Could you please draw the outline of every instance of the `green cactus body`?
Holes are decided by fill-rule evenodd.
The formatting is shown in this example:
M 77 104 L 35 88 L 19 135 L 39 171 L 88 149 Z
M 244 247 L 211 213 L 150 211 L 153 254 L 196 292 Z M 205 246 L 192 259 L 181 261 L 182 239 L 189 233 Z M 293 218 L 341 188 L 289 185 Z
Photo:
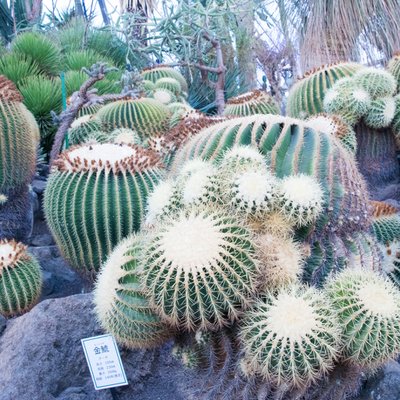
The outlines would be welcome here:
M 138 133 L 142 140 L 165 132 L 168 127 L 170 113 L 168 109 L 162 104 L 153 99 L 144 98 L 135 100 L 122 100 L 108 104 L 100 109 L 97 114 L 107 131 L 111 131 L 118 128 L 126 128 L 133 129 Z
M 130 349 L 141 348 L 152 348 L 160 345 L 174 334 L 153 311 L 141 287 L 140 263 L 143 246 L 143 237 L 139 235 L 126 238 L 113 250 L 102 267 L 97 279 L 94 297 L 95 309 L 100 323 L 105 330 L 113 335 L 119 343 Z
M 327 66 L 323 66 L 319 68 L 306 73 L 303 78 L 294 85 L 290 91 L 287 104 L 287 114 L 292 117 L 301 118 L 305 118 L 323 112 L 323 103 L 325 94 L 333 85 L 339 79 L 351 76 L 363 66 L 353 63 L 340 63 Z
M 277 293 L 269 292 L 261 299 L 256 301 L 252 309 L 245 314 L 241 330 L 241 337 L 245 352 L 245 358 L 253 369 L 266 380 L 276 385 L 285 385 L 302 388 L 306 387 L 318 380 L 333 368 L 340 344 L 338 340 L 339 331 L 335 314 L 331 309 L 329 302 L 325 296 L 314 288 L 293 284 L 279 289 Z
M 317 221 L 317 231 L 326 227 L 330 230 L 339 232 L 344 231 L 359 230 L 367 227 L 369 223 L 368 200 L 368 195 L 365 183 L 358 170 L 353 157 L 332 136 L 314 131 L 301 121 L 279 116 L 255 116 L 237 118 L 216 124 L 202 131 L 187 141 L 177 152 L 171 167 L 172 172 L 177 171 L 186 160 L 195 158 L 210 159 L 219 159 L 228 150 L 236 145 L 250 145 L 257 146 L 261 153 L 268 157 L 270 170 L 279 178 L 295 174 L 311 175 L 317 180 L 324 194 L 323 202 L 324 208 Z
M 143 80 L 143 88 L 147 96 L 150 96 L 156 88 L 155 83 L 149 80 Z
M 179 96 L 181 93 L 182 89 L 181 85 L 178 80 L 177 80 L 173 78 L 167 78 L 162 78 L 157 81 L 156 80 L 155 87 L 157 89 L 164 89 L 169 91 L 175 95 L 175 96 Z
M 36 157 L 36 153 L 38 144 L 39 130 L 35 120 L 31 114 L 22 103 L 9 101 L 4 101 L 0 100 L 0 193 L 6 194 L 11 190 L 29 183 L 35 171 Z
M 359 268 L 368 271 L 380 271 L 382 266 L 379 247 L 374 237 L 367 233 L 361 231 L 359 232 L 354 232 L 350 235 L 346 237 L 341 237 L 335 234 L 324 236 L 315 241 L 311 244 L 309 257 L 306 259 L 304 264 L 302 280 L 307 283 L 318 286 L 324 283 L 330 274 L 349 268 Z
M 247 116 L 257 114 L 279 114 L 280 111 L 278 106 L 271 96 L 264 92 L 259 90 L 255 90 L 244 94 L 228 100 L 224 111 L 224 115 L 241 116 Z
M 250 233 L 241 222 L 224 211 L 203 209 L 183 211 L 180 215 L 171 218 L 156 227 L 144 256 L 144 283 L 152 303 L 163 318 L 172 325 L 184 330 L 191 331 L 198 329 L 216 330 L 232 323 L 238 318 L 244 308 L 249 305 L 249 301 L 255 290 L 255 281 L 256 265 L 253 257 L 254 249 L 250 239 Z
M 178 81 L 181 86 L 183 92 L 188 92 L 188 85 L 185 79 L 181 73 L 173 68 L 166 66 L 159 65 L 155 67 L 143 70 L 142 75 L 143 79 L 151 81 L 155 84 L 159 79 L 166 78 L 172 78 Z
M 172 350 L 172 355 L 185 367 L 189 369 L 193 369 L 201 367 L 202 363 L 204 362 L 202 353 L 201 348 L 196 348 L 199 347 L 195 345 L 191 346 L 180 345 L 176 344 Z
M 42 274 L 40 266 L 37 260 L 27 252 L 27 248 L 23 244 L 13 241 L 0 241 L 0 286 L 2 289 L 0 292 L 0 314 L 9 317 L 24 313 L 30 310 L 37 302 L 41 294 L 42 280 Z
M 393 357 L 400 352 L 400 291 L 387 279 L 371 271 L 347 269 L 328 281 L 325 289 L 330 299 L 333 310 L 337 313 L 342 333 L 343 344 L 342 353 L 342 358 L 349 362 L 368 368 L 375 368 Z
M 371 227 L 371 231 L 378 241 L 378 242 L 382 244 L 386 244 L 400 239 L 400 217 L 397 209 L 383 202 L 372 201 L 371 204 L 373 208 L 373 217 Z
M 374 129 L 381 129 L 390 126 L 393 119 L 395 115 L 396 107 L 396 103 L 394 97 L 387 97 L 385 98 L 379 98 L 372 101 L 368 114 L 364 118 L 364 122 L 370 127 Z
M 354 131 L 351 126 L 344 121 L 340 116 L 334 115 L 330 115 L 323 113 L 311 117 L 306 120 L 306 124 L 310 126 L 314 130 L 330 134 L 338 138 L 341 143 L 350 153 L 355 155 L 357 150 L 357 142 L 356 135 Z
M 96 105 L 91 105 L 83 107 L 79 110 L 77 117 L 81 117 L 85 115 L 90 115 L 95 114 L 99 111 L 102 106 L 100 105 L 94 104 Z
M 367 91 L 373 99 L 381 98 L 384 97 L 393 96 L 396 90 L 397 83 L 395 77 L 391 73 L 384 70 L 379 69 L 370 67 L 372 68 L 363 68 L 356 72 L 353 77 L 355 83 L 357 84 Z
M 90 135 L 97 131 L 101 131 L 102 128 L 101 121 L 93 115 L 89 114 L 82 116 L 77 119 L 72 123 L 70 128 L 68 132 L 68 138 L 70 145 L 77 145 L 87 141 Z
M 84 272 L 96 272 L 106 257 L 120 240 L 135 231 L 139 230 L 148 194 L 160 179 L 162 172 L 158 167 L 159 163 L 153 153 L 134 145 L 104 144 L 89 144 L 73 148 L 61 154 L 49 178 L 44 198 L 44 209 L 48 224 L 64 256 L 73 267 Z

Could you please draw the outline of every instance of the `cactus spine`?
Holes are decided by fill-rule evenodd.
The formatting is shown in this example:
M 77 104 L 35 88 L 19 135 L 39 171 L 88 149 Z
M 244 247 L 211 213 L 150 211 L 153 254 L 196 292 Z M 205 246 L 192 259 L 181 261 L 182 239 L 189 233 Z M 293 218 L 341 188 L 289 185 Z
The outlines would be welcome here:
M 143 247 L 143 237 L 139 235 L 129 237 L 120 242 L 110 255 L 102 267 L 97 280 L 94 297 L 98 319 L 105 330 L 113 334 L 117 341 L 128 348 L 148 348 L 159 346 L 169 338 L 173 332 L 165 326 L 150 306 L 141 286 L 141 277 L 140 264 Z
M 8 317 L 17 315 L 29 311 L 37 302 L 41 293 L 42 281 L 42 274 L 40 266 L 37 260 L 27 252 L 27 248 L 22 243 L 18 243 L 14 241 L 6 241 L 2 240 L 0 243 L 0 286 L 2 289 L 0 292 L 0 314 Z
M 44 198 L 45 215 L 50 228 L 63 254 L 72 266 L 82 271 L 98 271 L 102 262 L 122 238 L 139 229 L 143 215 L 147 196 L 162 175 L 162 171 L 158 168 L 158 160 L 153 153 L 137 146 L 112 144 L 95 144 L 76 147 L 64 152 L 55 163 L 55 167 L 49 178 Z

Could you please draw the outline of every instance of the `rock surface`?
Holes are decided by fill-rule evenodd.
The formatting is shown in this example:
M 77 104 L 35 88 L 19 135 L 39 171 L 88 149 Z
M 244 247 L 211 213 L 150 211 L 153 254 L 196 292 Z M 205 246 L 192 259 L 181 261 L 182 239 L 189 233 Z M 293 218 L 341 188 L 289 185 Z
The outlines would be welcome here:
M 0 339 L 0 400 L 114 400 L 110 390 L 95 391 L 83 353 L 80 339 L 102 334 L 93 314 L 92 298 L 90 294 L 85 294 L 43 301 L 27 314 L 8 322 L 7 327 Z M 132 352 L 122 351 L 121 354 L 130 385 L 116 389 L 114 393 L 114 399 L 123 400 L 183 400 L 196 399 L 191 394 L 196 386 L 196 376 L 185 371 L 170 356 L 168 346 L 160 350 L 150 352 L 138 351 Z
M 159 350 L 149 351 L 120 351 L 130 386 L 119 387 L 113 391 L 107 390 L 95 391 L 81 345 L 81 339 L 102 334 L 94 314 L 91 294 L 81 294 L 58 299 L 52 299 L 43 301 L 27 314 L 9 321 L 0 339 L 0 400 L 189 400 L 204 400 L 201 390 L 202 379 L 200 374 L 184 369 L 170 355 L 170 343 Z M 393 361 L 367 382 L 357 400 L 400 400 L 400 365 Z

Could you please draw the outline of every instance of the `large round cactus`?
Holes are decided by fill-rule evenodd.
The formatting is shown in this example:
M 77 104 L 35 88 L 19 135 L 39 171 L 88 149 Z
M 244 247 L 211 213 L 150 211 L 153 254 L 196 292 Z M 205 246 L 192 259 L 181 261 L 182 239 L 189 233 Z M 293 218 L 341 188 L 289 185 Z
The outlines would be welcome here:
M 83 271 L 97 271 L 105 258 L 120 240 L 140 228 L 147 196 L 161 176 L 158 159 L 153 153 L 137 146 L 117 144 L 90 144 L 72 148 L 64 153 L 54 162 L 55 166 L 49 178 L 44 198 L 44 208 L 48 224 L 64 256 L 74 267 Z
M 333 369 L 335 359 L 338 353 L 339 344 L 338 335 L 339 331 L 336 317 L 327 299 L 315 289 L 294 284 L 280 289 L 277 294 L 269 293 L 262 299 L 257 301 L 251 310 L 247 312 L 243 322 L 241 333 L 242 340 L 245 351 L 245 357 L 255 372 L 261 374 L 264 379 L 277 385 L 285 385 L 297 387 L 305 387 L 325 375 L 329 370 Z
M 143 70 L 142 75 L 143 79 L 156 83 L 159 79 L 166 78 L 172 78 L 178 81 L 180 84 L 183 92 L 188 92 L 188 85 L 186 80 L 180 72 L 175 69 L 171 67 L 161 65 L 157 65 L 157 66 L 149 68 Z
M 301 118 L 305 118 L 323 112 L 323 103 L 326 92 L 338 80 L 345 77 L 351 76 L 359 69 L 363 66 L 353 63 L 339 63 L 318 68 L 306 73 L 303 78 L 296 83 L 289 92 L 287 107 L 287 114 L 292 117 Z
M 101 324 L 106 331 L 112 333 L 118 342 L 129 348 L 147 348 L 159 346 L 174 333 L 163 324 L 160 318 L 151 308 L 141 286 L 140 279 L 141 270 L 140 265 L 144 237 L 140 236 L 131 236 L 120 243 L 112 252 L 102 267 L 98 277 L 94 294 L 94 299 L 97 315 Z
M 39 132 L 38 127 L 33 117 L 23 104 L 19 102 L 0 100 L 0 193 L 4 194 L 12 189 L 29 183 L 35 170 L 36 158 L 36 151 L 38 143 Z
M 143 258 L 144 280 L 150 299 L 162 317 L 173 326 L 189 331 L 193 331 L 199 328 L 215 330 L 231 323 L 239 317 L 243 308 L 249 305 L 249 301 L 255 290 L 255 277 L 256 267 L 253 247 L 248 229 L 239 220 L 223 211 L 206 209 L 201 211 L 195 210 L 184 211 L 180 214 L 165 221 L 161 225 L 157 225 Z
M 323 210 L 317 221 L 317 230 L 327 228 L 332 231 L 338 232 L 364 229 L 368 227 L 369 222 L 368 197 L 365 183 L 357 168 L 353 156 L 337 143 L 337 139 L 328 134 L 315 131 L 302 121 L 280 116 L 258 115 L 247 117 L 237 118 L 216 124 L 202 131 L 190 139 L 177 152 L 171 167 L 172 172 L 176 172 L 186 160 L 196 158 L 217 160 L 229 149 L 236 145 L 252 145 L 258 147 L 259 151 L 268 158 L 271 171 L 278 177 L 283 178 L 290 175 L 299 174 L 311 175 L 316 179 L 324 195 L 323 202 Z
M 271 96 L 270 96 L 265 92 L 258 90 L 254 90 L 254 91 L 246 93 L 228 100 L 224 111 L 224 115 L 245 116 L 257 114 L 279 114 L 279 108 L 278 106 Z
M 167 130 L 170 114 L 169 110 L 162 104 L 154 99 L 143 98 L 134 100 L 122 100 L 108 104 L 100 109 L 97 115 L 108 132 L 118 128 L 126 128 L 133 129 L 139 134 L 142 139 L 148 138 L 157 134 L 161 134 Z
M 7 241 L 1 240 L 0 245 L 0 314 L 7 316 L 14 316 L 29 311 L 37 302 L 41 293 L 42 281 L 42 274 L 40 266 L 37 260 L 27 252 L 27 247 L 21 243 L 13 241 Z
M 337 313 L 342 331 L 343 344 L 342 357 L 349 362 L 372 368 L 394 357 L 400 351 L 400 291 L 387 279 L 371 271 L 366 271 L 347 269 L 334 277 L 326 284 L 326 289 L 331 301 L 333 310 Z

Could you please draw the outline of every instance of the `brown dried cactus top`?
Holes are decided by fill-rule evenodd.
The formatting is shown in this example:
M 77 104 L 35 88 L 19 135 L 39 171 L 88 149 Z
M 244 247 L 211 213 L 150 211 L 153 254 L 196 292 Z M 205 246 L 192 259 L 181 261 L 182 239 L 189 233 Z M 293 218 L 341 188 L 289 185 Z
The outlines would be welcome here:
M 21 94 L 18 90 L 15 84 L 10 80 L 4 76 L 0 74 L 0 100 L 5 101 L 23 102 L 23 98 Z
M 373 211 L 373 218 L 378 218 L 380 217 L 393 215 L 398 213 L 398 212 L 397 208 L 386 203 L 378 201 L 370 201 L 371 206 Z
M 173 143 L 176 149 L 178 148 L 186 142 L 189 138 L 198 133 L 202 130 L 217 123 L 224 121 L 228 119 L 227 117 L 217 117 L 208 116 L 199 112 L 195 111 L 190 111 L 178 125 L 165 134 L 164 139 L 166 143 Z
M 25 259 L 29 258 L 26 252 L 27 246 L 14 240 L 0 240 L 0 275 L 5 268 L 11 268 L 15 267 L 19 260 Z
M 157 64 L 157 65 L 146 67 L 142 69 L 142 72 L 158 69 L 164 68 L 168 68 L 172 69 L 174 68 L 170 66 L 165 64 Z
M 100 172 L 104 171 L 111 172 L 115 174 L 129 172 L 133 173 L 138 172 L 142 172 L 149 169 L 162 167 L 159 156 L 152 150 L 146 149 L 140 146 L 131 144 L 125 144 L 105 143 L 103 144 L 87 144 L 75 146 L 62 153 L 54 163 L 54 168 L 62 172 L 74 173 L 87 172 Z
M 267 94 L 267 93 L 257 89 L 252 91 L 251 91 L 235 97 L 229 99 L 226 104 L 228 105 L 237 104 L 241 104 L 249 102 L 249 101 L 258 99 L 262 98 L 263 102 L 268 101 L 273 102 L 273 101 L 272 97 Z

